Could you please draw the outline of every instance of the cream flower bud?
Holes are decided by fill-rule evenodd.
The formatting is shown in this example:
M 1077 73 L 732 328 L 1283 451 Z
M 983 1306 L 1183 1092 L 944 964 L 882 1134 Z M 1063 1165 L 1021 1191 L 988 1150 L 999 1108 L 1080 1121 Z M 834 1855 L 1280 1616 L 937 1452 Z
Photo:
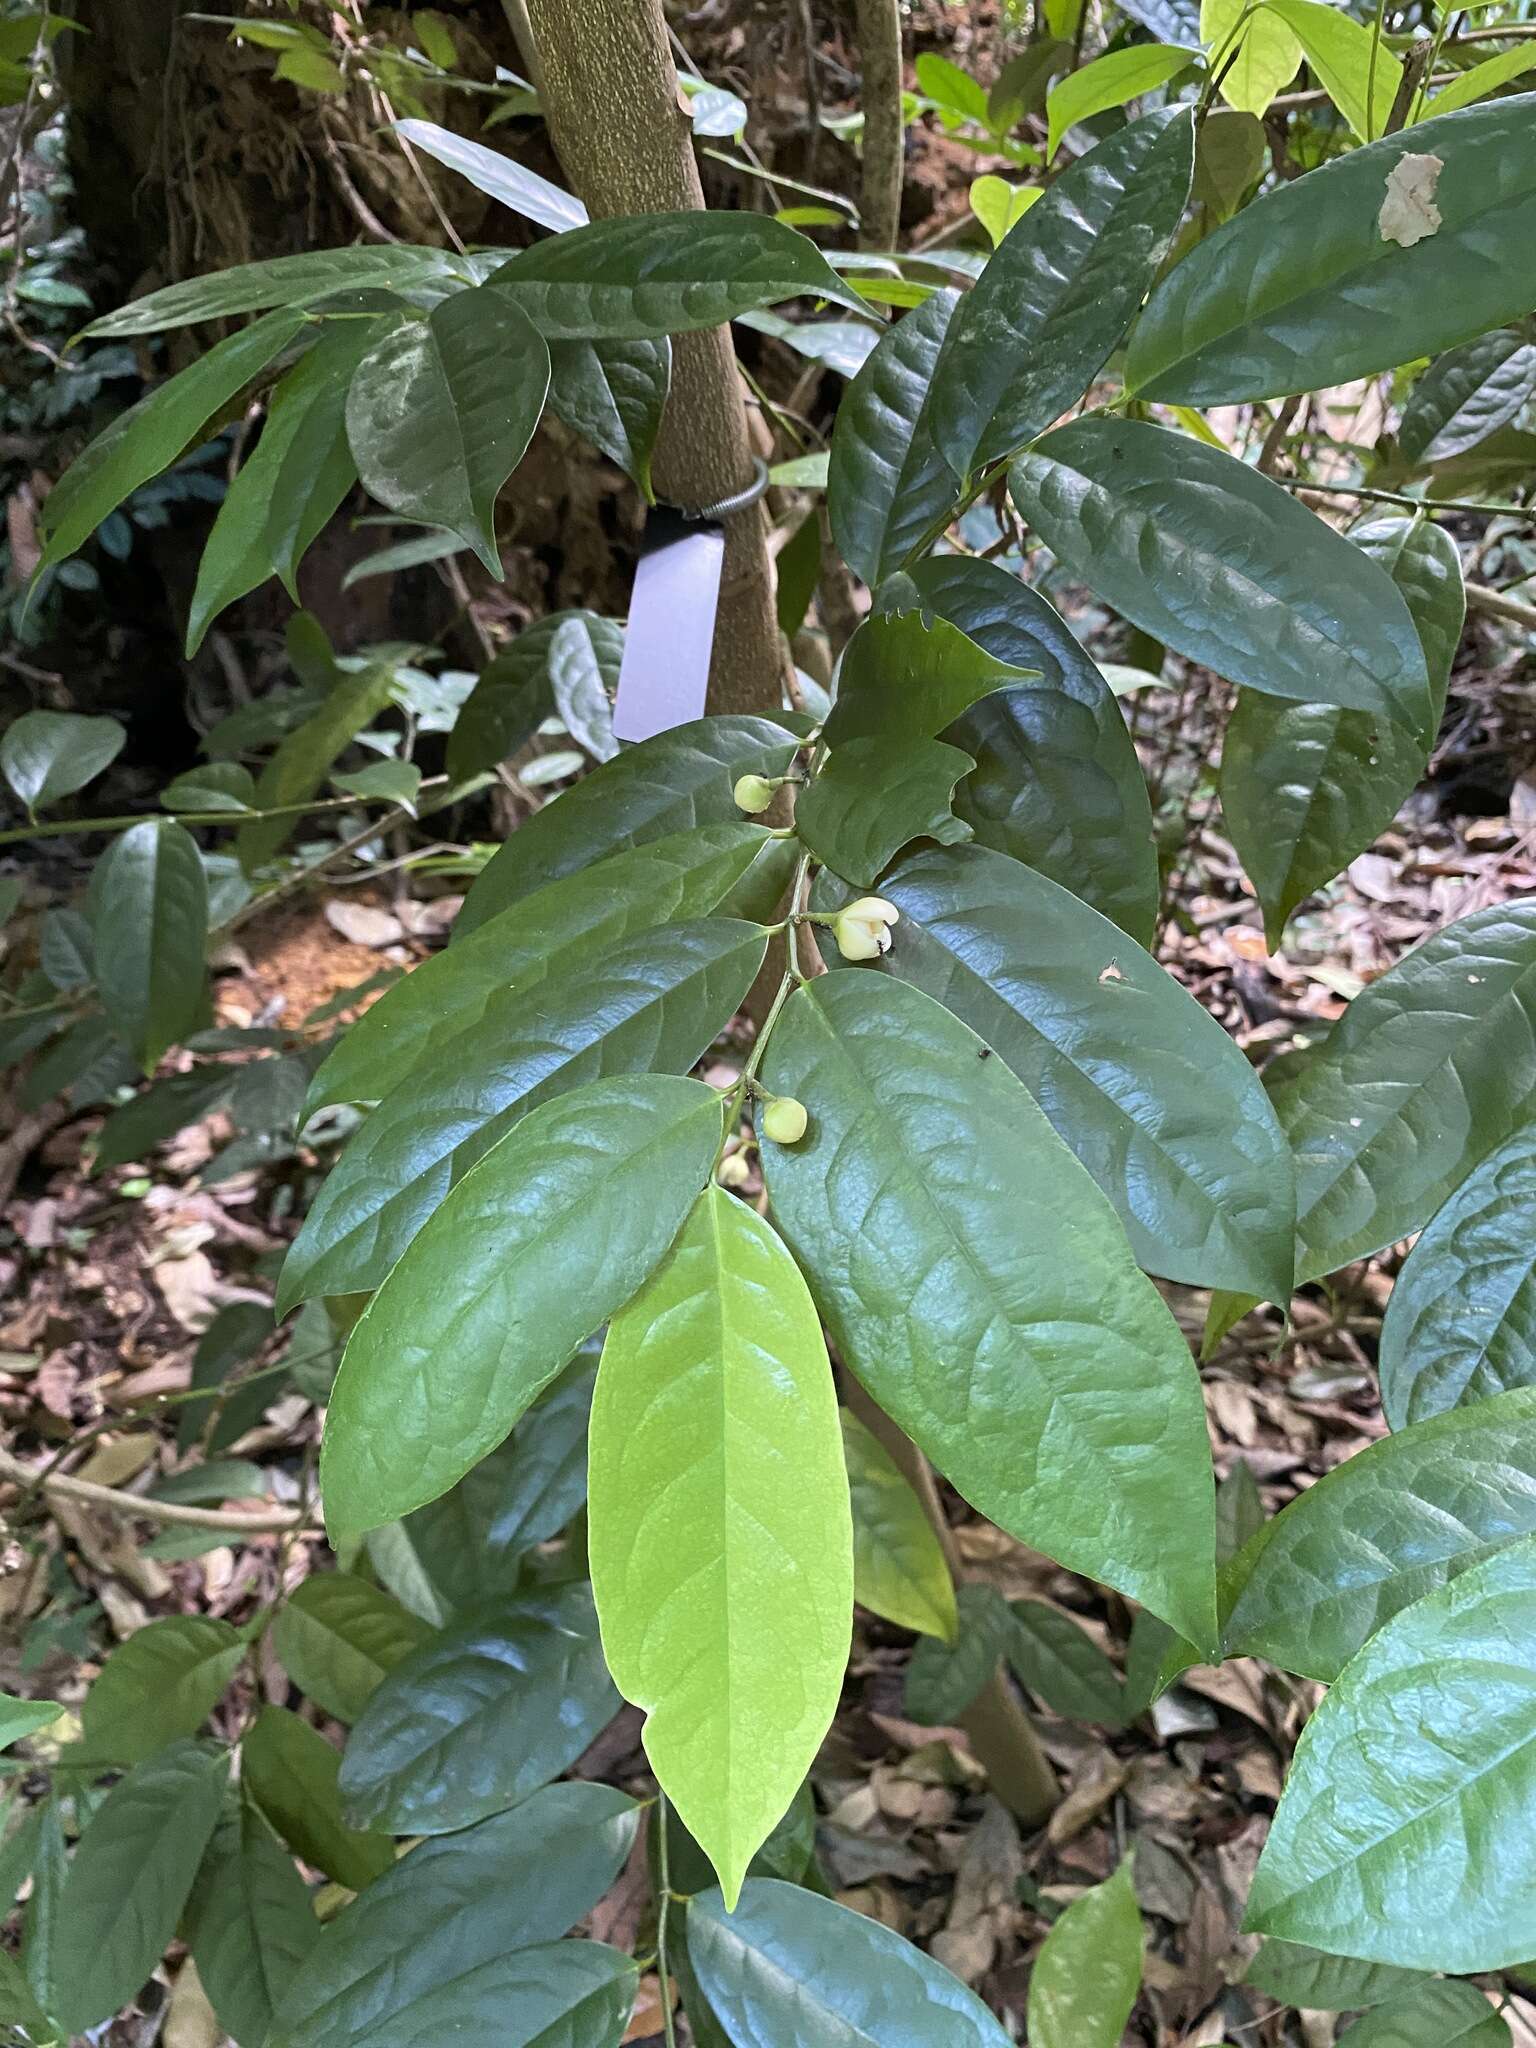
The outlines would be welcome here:
M 774 799 L 776 784 L 760 775 L 746 774 L 739 778 L 734 785 L 733 798 L 739 809 L 751 814 L 761 813 L 770 807 Z
M 758 1120 L 761 1133 L 779 1145 L 795 1145 L 804 1137 L 808 1123 L 808 1114 L 805 1105 L 795 1097 L 777 1097 L 766 1104 Z
M 729 1189 L 739 1189 L 745 1187 L 752 1177 L 751 1162 L 744 1151 L 736 1151 L 722 1160 L 717 1175 L 720 1185 Z
M 898 921 L 900 913 L 896 906 L 881 898 L 872 896 L 858 899 L 833 916 L 831 926 L 833 937 L 843 958 L 850 961 L 862 961 L 872 959 L 889 951 L 892 941 L 890 928 Z

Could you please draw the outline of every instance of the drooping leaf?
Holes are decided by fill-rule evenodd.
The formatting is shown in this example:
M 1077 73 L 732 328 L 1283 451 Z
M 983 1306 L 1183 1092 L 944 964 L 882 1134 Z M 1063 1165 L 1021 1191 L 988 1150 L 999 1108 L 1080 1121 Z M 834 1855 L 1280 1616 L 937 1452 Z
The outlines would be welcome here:
M 1468 68 L 1429 100 L 1421 118 L 1427 118 L 1456 111 L 1490 95 L 1530 70 L 1536 63 L 1536 54 L 1524 43 L 1500 51 Z
M 1323 1044 L 1280 1093 L 1277 1107 L 1296 1159 L 1298 1203 L 1298 1284 L 1319 1277 L 1422 1227 L 1467 1174 L 1536 1111 L 1536 906 L 1517 903 L 1464 916 L 1423 942 L 1355 998 Z
M 480 924 L 543 885 L 588 867 L 606 856 L 697 826 L 740 821 L 732 792 L 737 778 L 749 772 L 772 778 L 785 773 L 800 741 L 766 718 L 718 717 L 692 722 L 624 751 L 519 827 L 475 880 L 453 930 L 456 945 Z
M 605 1668 L 590 1591 L 582 1584 L 505 1603 L 438 1634 L 393 1669 L 370 1698 L 349 1739 L 338 1779 L 346 1813 L 353 1823 L 413 1834 L 448 1834 L 516 1805 L 567 1769 L 611 1719 L 620 1703 Z
M 81 2033 L 116 2014 L 141 1989 L 171 1940 L 203 1852 L 218 1820 L 228 1769 L 228 1756 L 183 1739 L 136 1767 L 111 1790 L 90 1820 L 72 1860 L 60 1907 L 60 1942 L 54 1967 L 56 2016 L 70 2034 Z
M 243 1636 L 226 1622 L 206 1616 L 184 1615 L 147 1622 L 114 1649 L 87 1695 L 81 1711 L 82 1732 L 88 1753 L 99 1763 L 134 1764 L 198 1730 L 223 1694 L 246 1652 Z
M 1508 1389 L 1536 1387 L 1536 1241 L 1529 1224 L 1536 1205 L 1536 1130 L 1527 1127 L 1496 1148 L 1466 1180 L 1425 1229 L 1396 1279 L 1382 1327 L 1377 1358 L 1383 1407 L 1390 1425 L 1399 1430 L 1457 1407 L 1472 1406 Z
M 982 845 L 1012 856 L 1069 888 L 1144 944 L 1151 943 L 1158 905 L 1158 880 L 1149 797 L 1135 749 L 1108 683 L 1048 602 L 998 565 L 954 556 L 919 563 L 909 578 L 919 599 L 1002 660 L 1040 670 L 1040 681 L 1020 683 L 980 700 L 944 734 L 976 759 L 977 767 L 957 791 L 956 809 Z
M 959 488 L 934 436 L 930 406 L 932 383 L 944 336 L 960 296 L 956 290 L 940 290 L 889 328 L 853 379 L 838 408 L 827 475 L 827 507 L 834 538 L 845 561 L 873 588 L 906 561 L 932 528 L 958 504 Z
M 1010 1603 L 1013 1626 L 1003 1641 L 1006 1656 L 1019 1681 L 1055 1713 L 1112 1727 L 1120 1725 L 1124 1717 L 1124 1688 L 1116 1670 L 1094 1639 L 1066 1612 L 1039 1600 L 1021 1599 Z
M 95 867 L 89 895 L 97 983 L 115 1030 L 130 1045 L 145 1073 L 151 1072 L 165 1050 L 194 1029 L 203 1004 L 205 947 L 208 927 L 208 880 L 194 839 L 179 823 L 158 819 L 133 826 L 116 838 Z
M 1536 1952 L 1536 1904 L 1529 1886 L 1506 1876 L 1521 1869 L 1536 1811 L 1536 1775 L 1530 1768 L 1536 1734 L 1536 1537 L 1527 1536 L 1399 1613 L 1372 1639 L 1335 1683 L 1304 1730 L 1250 1893 L 1247 1928 L 1397 1966 L 1462 1974 L 1504 1967 Z
M 200 1979 L 220 2024 L 242 2048 L 259 2048 L 267 2039 L 275 2010 L 322 1934 L 307 1889 L 293 1861 L 254 1810 L 244 1807 L 217 1828 L 198 1873 L 189 1903 L 184 1930 Z
M 847 643 L 840 662 L 838 695 L 824 731 L 828 742 L 836 747 L 857 738 L 877 738 L 887 742 L 916 740 L 937 734 L 982 698 L 1009 685 L 1038 680 L 1037 673 L 1001 659 L 942 616 L 912 609 L 868 616 Z
M 356 1021 L 330 1053 L 312 1082 L 305 1112 L 334 1103 L 384 1098 L 451 1033 L 480 1017 L 497 991 L 513 984 L 524 991 L 558 971 L 569 952 L 576 958 L 631 933 L 729 908 L 767 915 L 788 876 L 780 845 L 766 828 L 740 820 L 667 836 L 549 884 L 489 919 L 467 939 L 435 955 L 392 987 Z
M 333 773 L 330 780 L 337 789 L 370 800 L 381 800 L 401 807 L 415 815 L 416 803 L 422 779 L 421 770 L 412 763 L 389 759 L 375 762 L 359 770 Z
M 1301 47 L 1289 25 L 1264 5 L 1250 11 L 1245 0 L 1200 0 L 1200 37 L 1213 51 L 1213 68 L 1218 71 L 1220 95 L 1229 107 L 1257 117 L 1267 113 L 1273 98 L 1292 81 L 1301 61 Z
M 463 276 L 463 262 L 450 251 L 404 244 L 371 246 L 306 252 L 244 265 L 165 287 L 99 318 L 82 331 L 86 337 L 115 339 L 164 331 L 207 320 L 222 319 L 269 307 L 289 307 L 321 301 L 336 294 L 381 289 L 452 288 L 456 276 Z
M 958 847 L 909 853 L 881 880 L 881 893 L 903 913 L 881 967 L 938 1000 L 972 1028 L 1025 1086 L 1116 1208 L 1140 1264 L 1195 1285 L 1250 1286 L 1269 1299 L 1289 1299 L 1294 1221 L 1289 1150 L 1264 1090 L 1246 1058 L 1209 1013 L 1132 940 L 1059 885 L 984 847 Z
M 178 812 L 227 812 L 233 815 L 255 806 L 255 782 L 249 770 L 240 763 L 216 761 L 200 765 L 175 778 L 161 792 L 160 801 L 166 809 Z
M 762 926 L 712 917 L 634 932 L 527 989 L 502 990 L 472 1022 L 438 1045 L 430 1070 L 420 1068 L 357 1131 L 327 1180 L 285 1262 L 278 1293 L 279 1313 L 307 1298 L 376 1288 L 458 1181 L 532 1109 L 591 1081 L 622 1074 L 686 1073 L 735 1014 L 761 966 L 767 940 Z M 552 1373 L 601 1319 L 600 1315 L 549 1361 Z M 389 1509 L 385 1520 L 432 1495 L 428 1493 Z
M 1337 2037 L 1350 2048 L 1511 2048 L 1512 2037 L 1507 2021 L 1496 2011 L 1485 1994 L 1467 1982 L 1442 1980 L 1421 1983 L 1371 2010 Z
M 1428 467 L 1464 453 L 1515 418 L 1536 389 L 1536 347 L 1517 330 L 1502 328 L 1480 336 L 1440 356 L 1416 382 L 1405 405 L 1397 442 L 1403 459 L 1417 467 Z
M 1405 602 L 1389 575 L 1273 482 L 1233 456 L 1170 429 L 1100 416 L 1056 430 L 1014 462 L 1009 490 L 1023 517 L 1059 556 L 1124 617 L 1168 646 L 1234 681 L 1285 698 L 1362 710 L 1401 724 L 1428 743 L 1432 707 L 1424 655 Z
M 1212 109 L 1198 135 L 1192 196 L 1215 222 L 1230 219 L 1263 174 L 1267 160 L 1267 137 L 1262 122 L 1253 114 L 1230 108 Z M 1266 19 L 1262 14 L 1255 14 L 1252 21 Z M 1202 415 L 1192 415 L 1204 424 Z
M 860 312 L 864 302 L 841 280 L 809 238 L 763 214 L 714 211 L 646 214 L 600 221 L 544 241 L 522 252 L 491 275 L 490 286 L 513 297 L 547 339 L 653 339 L 721 324 L 749 309 L 805 295 L 828 299 Z
M 1242 1980 L 1293 2007 L 1327 2011 L 1364 2011 L 1424 1981 L 1417 1973 L 1399 1970 L 1389 1966 L 1326 1953 L 1280 1939 L 1265 1938 Z
M 298 1687 L 328 1713 L 345 1722 L 354 1723 L 388 1671 L 430 1639 L 432 1630 L 382 1590 L 348 1573 L 332 1572 L 308 1577 L 283 1603 L 273 1630 L 273 1646 L 288 1675 Z
M 211 417 L 230 401 L 309 325 L 302 313 L 279 309 L 224 340 L 114 420 L 72 463 L 45 500 L 39 570 L 51 567 L 77 551 L 101 523 L 130 493 L 176 461 Z
M 926 1725 L 950 1725 L 959 1719 L 994 1673 L 1012 1632 L 1008 1607 L 995 1588 L 984 1583 L 966 1583 L 955 1589 L 957 1626 L 951 1639 L 928 1638 L 916 1645 L 908 1664 L 903 1687 L 903 1710 L 910 1719 Z
M 1154 42 L 1131 44 L 1100 57 L 1072 71 L 1052 89 L 1047 100 L 1048 126 L 1047 161 L 1054 157 L 1064 135 L 1075 125 L 1112 108 L 1120 107 L 1168 82 L 1201 57 L 1197 49 Z
M 415 147 L 466 178 L 475 187 L 522 216 L 558 234 L 585 225 L 590 215 L 582 201 L 518 162 L 438 124 L 422 119 L 405 119 L 394 122 L 395 132 Z
M 1373 1634 L 1401 1610 L 1536 1529 L 1536 1390 L 1521 1388 L 1412 1424 L 1348 1460 L 1265 1524 L 1233 1568 L 1238 1591 L 1223 1633 L 1229 1654 L 1260 1654 L 1284 1668 L 1331 1682 Z
M 337 1787 L 339 1754 L 315 1728 L 284 1708 L 264 1706 L 243 1738 L 241 1748 L 242 1786 L 276 1831 L 301 1859 L 353 1890 L 361 1890 L 391 1868 L 394 1862 L 393 1845 L 386 1835 L 355 1830 L 343 1819 Z
M 24 1700 L 0 1690 L 0 1751 L 50 1725 L 65 1711 L 60 1703 L 52 1700 Z
M 1103 141 L 1064 172 L 1013 228 L 955 314 L 933 380 L 930 408 L 934 437 L 951 469 L 961 478 L 1028 445 L 1082 395 L 1123 336 L 1151 284 L 1189 196 L 1193 161 L 1191 109 L 1178 105 L 1149 114 Z
M 716 1890 L 691 1899 L 687 1915 L 688 1954 L 709 2004 L 735 2048 L 826 2048 L 968 2048 L 1004 2048 L 1008 2037 L 978 1998 L 947 1970 L 881 1923 L 787 1882 L 753 1879 L 744 1886 L 738 1906 L 730 1912 Z
M 652 454 L 668 394 L 671 372 L 671 345 L 666 339 L 621 341 L 562 340 L 552 343 L 548 406 L 565 425 L 581 435 L 633 479 L 649 502 L 652 496 L 650 472 Z
M 1127 1856 L 1109 1879 L 1075 1899 L 1055 1923 L 1034 1963 L 1029 1985 L 1028 2026 L 1032 2048 L 1118 2048 L 1141 1982 L 1144 1936 L 1131 1873 L 1131 1859 Z
M 1200 406 L 1282 396 L 1346 381 L 1447 349 L 1527 312 L 1536 296 L 1536 158 L 1526 145 L 1536 98 L 1525 95 L 1446 115 L 1336 158 L 1321 170 L 1279 185 L 1198 245 L 1160 282 L 1131 338 L 1125 372 L 1128 389 L 1145 398 Z M 1392 173 L 1410 153 L 1442 161 L 1434 196 L 1441 227 L 1410 247 L 1384 240 L 1379 219 Z
M 542 1107 L 509 1135 L 439 1210 L 353 1331 L 333 1393 L 322 1451 L 321 1476 L 329 1525 L 335 1533 L 358 1534 L 436 1498 L 500 1441 L 582 1342 L 628 1299 L 660 1261 L 709 1175 L 719 1139 L 719 1100 L 701 1084 L 665 1075 L 603 1081 Z
M 338 673 L 321 705 L 281 742 L 256 781 L 257 808 L 280 811 L 308 803 L 322 787 L 334 763 L 354 737 L 367 726 L 389 702 L 394 673 L 385 661 L 369 661 L 357 671 Z M 292 814 L 254 819 L 240 827 L 235 844 L 243 870 L 250 875 L 275 856 L 302 822 Z
M 832 872 L 857 885 L 870 888 L 900 848 L 919 837 L 950 845 L 971 837 L 971 828 L 955 817 L 951 807 L 957 782 L 976 765 L 970 756 L 938 741 L 899 735 L 888 738 L 861 737 L 837 746 L 796 805 L 795 822 L 798 837 Z
M 1425 770 L 1429 749 L 1423 735 L 1374 714 L 1325 704 L 1293 704 L 1247 689 L 1240 694 L 1223 739 L 1221 773 L 1222 812 L 1235 847 L 1265 909 L 1268 944 L 1278 950 L 1285 925 L 1298 904 L 1337 874 L 1387 827 Z M 1430 682 L 1432 728 L 1439 723 L 1466 607 L 1459 552 L 1452 536 L 1432 522 L 1393 515 L 1354 529 L 1349 538 L 1388 571 L 1403 595 L 1423 646 Z
M 914 1492 L 877 1439 L 851 1410 L 844 1408 L 840 1415 L 852 1513 L 854 1599 L 862 1606 L 897 1625 L 953 1643 L 958 1631 L 955 1588 L 935 1531 Z
M 78 790 L 104 770 L 118 755 L 127 739 L 125 728 L 115 719 L 34 710 L 12 720 L 0 736 L 0 773 L 30 814 Z
M 1266 7 L 1292 31 L 1315 75 L 1361 141 L 1368 143 L 1385 132 L 1403 74 L 1402 63 L 1376 29 L 1322 0 L 1266 0 Z
M 392 510 L 459 535 L 498 581 L 504 576 L 494 534 L 495 496 L 521 458 L 541 414 L 551 378 L 548 347 L 517 302 L 492 284 L 445 297 L 428 316 L 395 327 L 372 347 L 352 378 L 346 401 L 347 436 L 361 480 L 372 495 Z
M 1200 1642 L 1212 1639 L 1213 1582 L 1212 1483 L 1196 1374 L 1182 1338 L 1152 1285 L 1137 1272 L 1111 1209 L 1017 1080 L 965 1026 L 926 996 L 882 975 L 842 971 L 800 988 L 787 1004 L 768 1047 L 766 1085 L 807 1104 L 808 1137 L 764 1156 L 774 1214 L 808 1278 L 845 1361 L 966 1498 L 1022 1540 L 1144 1602 Z M 1165 1538 L 1175 1522 L 1183 1533 L 1174 1551 Z
M 805 1776 L 833 1719 L 848 1657 L 853 1589 L 848 1493 L 830 1368 L 814 1306 L 794 1262 L 768 1224 L 723 1189 L 706 1189 L 665 1262 L 610 1324 L 591 1421 L 589 1548 L 605 1652 L 620 1690 L 646 1713 L 644 1744 L 660 1784 L 713 1864 L 733 1906 L 748 1866 Z
M 399 324 L 399 315 L 380 315 L 377 319 L 349 321 L 332 330 L 283 377 L 272 394 L 260 439 L 226 493 L 204 548 L 188 617 L 186 652 L 195 655 L 213 618 L 275 573 L 283 574 L 291 592 L 297 565 L 357 475 L 345 442 L 344 413 L 348 387 L 358 366 L 382 334 Z
M 634 1842 L 639 1811 L 623 1794 L 603 1784 L 561 1783 L 538 1791 L 518 1807 L 467 1830 L 422 1842 L 332 1922 L 282 2000 L 268 2048 L 406 2048 L 438 2025 L 435 2002 L 440 1988 L 505 1955 L 557 1940 L 608 1890 Z

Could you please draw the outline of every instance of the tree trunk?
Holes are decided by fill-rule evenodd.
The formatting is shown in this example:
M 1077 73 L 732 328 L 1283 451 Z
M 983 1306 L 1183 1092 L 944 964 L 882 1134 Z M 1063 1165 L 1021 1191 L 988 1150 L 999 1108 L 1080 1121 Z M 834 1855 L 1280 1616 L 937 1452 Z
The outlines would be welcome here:
M 661 0 L 526 0 L 542 74 L 545 111 L 558 156 L 574 189 L 595 217 L 700 209 L 705 204 L 688 120 L 671 56 Z M 653 474 L 659 498 L 686 507 L 714 503 L 748 486 L 754 468 L 747 419 L 728 329 L 720 328 L 674 338 L 672 390 L 655 451 Z M 708 701 L 711 712 L 770 712 L 782 702 L 782 661 L 762 505 L 726 520 L 726 550 Z
M 899 0 L 858 0 L 857 16 L 863 126 L 861 147 L 860 246 L 871 250 L 893 251 L 898 243 L 904 164 L 904 141 L 901 18 Z

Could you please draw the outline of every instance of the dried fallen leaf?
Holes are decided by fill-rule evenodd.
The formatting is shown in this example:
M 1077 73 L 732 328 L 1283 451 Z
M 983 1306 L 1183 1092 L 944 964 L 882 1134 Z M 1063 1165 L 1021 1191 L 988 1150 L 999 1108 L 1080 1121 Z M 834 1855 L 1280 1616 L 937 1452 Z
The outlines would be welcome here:
M 1442 224 L 1442 215 L 1433 200 L 1444 161 L 1435 155 L 1408 153 L 1399 158 L 1387 176 L 1385 197 L 1377 219 L 1381 238 L 1407 248 L 1434 234 Z

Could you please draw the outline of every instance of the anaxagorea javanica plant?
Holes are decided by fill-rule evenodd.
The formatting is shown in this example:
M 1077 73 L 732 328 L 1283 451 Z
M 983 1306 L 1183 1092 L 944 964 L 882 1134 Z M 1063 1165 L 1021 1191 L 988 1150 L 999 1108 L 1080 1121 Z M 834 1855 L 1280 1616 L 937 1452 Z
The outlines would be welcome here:
M 933 1719 L 955 1716 L 1008 1647 L 1008 1610 L 955 1596 L 930 1531 L 879 1441 L 840 1405 L 831 1359 L 976 1511 L 1136 1608 L 1128 1681 L 1103 1661 L 1104 1719 L 1135 1717 L 1189 1663 L 1253 1655 L 1330 1687 L 1302 1741 L 1248 1903 L 1262 1982 L 1299 2004 L 1355 2010 L 1393 1994 L 1459 2025 L 1476 1990 L 1428 1980 L 1498 1971 L 1536 1953 L 1536 1363 L 1474 1292 L 1461 1216 L 1529 1235 L 1536 1058 L 1536 910 L 1521 902 L 1456 918 L 1366 989 L 1272 1095 L 1225 1031 L 1151 954 L 1160 888 L 1146 785 L 1115 696 L 1060 616 L 1026 580 L 949 542 L 962 513 L 1003 482 L 1024 529 L 1126 622 L 1239 687 L 1221 768 L 1226 817 L 1273 933 L 1388 822 L 1425 767 L 1464 613 L 1456 544 L 1412 502 L 1341 529 L 1209 432 L 1205 409 L 1274 401 L 1474 347 L 1536 300 L 1536 96 L 1496 99 L 1400 125 L 1325 165 L 1187 226 L 1207 92 L 1107 132 L 1052 179 L 965 290 L 914 285 L 846 391 L 829 452 L 826 510 L 843 562 L 873 593 L 825 707 L 693 720 L 620 750 L 510 836 L 474 881 L 448 947 L 383 994 L 312 1074 L 305 1110 L 365 1109 L 286 1258 L 277 1307 L 365 1296 L 329 1400 L 320 1475 L 327 1530 L 350 1573 L 304 1587 L 274 1621 L 287 1670 L 352 1729 L 341 1761 L 293 1714 L 267 1707 L 230 1760 L 196 1733 L 247 1645 L 219 1623 L 156 1624 L 189 1708 L 168 1745 L 114 1732 L 110 1696 L 145 1629 L 106 1668 L 88 1762 L 129 1768 L 89 1818 L 58 1908 L 99 1932 L 90 1963 L 38 1990 L 40 2041 L 97 2026 L 131 1996 L 181 1916 L 216 2012 L 244 2048 L 349 2048 L 425 2038 L 614 2047 L 630 2015 L 638 1962 L 600 1943 L 562 1939 L 618 1872 L 641 1816 L 621 1793 L 560 1779 L 625 1698 L 641 1708 L 656 1785 L 658 1967 L 679 1975 L 697 2042 L 744 2048 L 1003 2048 L 999 2020 L 919 1949 L 810 1890 L 807 1774 L 839 1702 L 855 1597 L 917 1628 Z M 315 252 L 166 288 L 94 323 L 96 335 L 145 336 L 217 317 L 240 324 L 85 453 L 48 499 L 45 562 L 59 561 L 254 380 L 274 378 L 264 432 L 228 494 L 203 561 L 190 634 L 270 573 L 285 577 L 357 477 L 384 505 L 460 538 L 497 574 L 493 505 L 547 404 L 646 485 L 674 335 L 792 299 L 868 305 L 809 238 L 764 215 L 645 216 L 574 227 L 513 256 L 394 246 Z M 1390 1433 L 1220 1556 L 1199 1371 L 1156 1281 L 1211 1289 L 1215 1326 L 1420 1230 L 1382 1340 Z M 1036 2048 L 1117 2042 L 1138 1980 L 1140 1929 L 1126 1871 L 1063 1920 L 1037 1970 Z M 574 1456 L 590 1390 L 586 1541 L 536 1561 L 582 1496 L 535 1508 L 529 1443 Z M 773 958 L 779 969 L 740 1075 L 722 1090 L 694 1072 Z M 110 1901 L 162 1852 L 182 1872 L 126 1930 Z M 514 1469 L 528 1481 L 516 1535 L 494 1538 L 479 1502 Z M 320 1929 L 294 1855 L 358 1893 Z M 507 752 L 505 672 L 461 716 Z M 1073 2034 L 1063 1983 L 1110 1982 L 1094 2032 Z M 766 1194 L 753 1203 L 721 1164 L 756 1139 Z

